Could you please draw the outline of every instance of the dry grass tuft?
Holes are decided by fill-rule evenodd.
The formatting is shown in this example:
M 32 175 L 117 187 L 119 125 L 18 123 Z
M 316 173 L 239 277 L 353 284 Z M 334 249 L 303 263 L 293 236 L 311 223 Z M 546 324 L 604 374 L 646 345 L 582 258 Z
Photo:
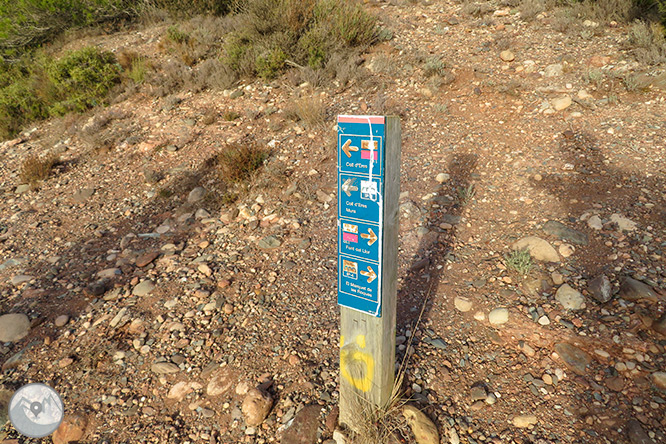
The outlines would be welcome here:
M 253 142 L 241 142 L 237 143 L 228 144 L 223 151 L 218 154 L 216 159 L 221 178 L 228 183 L 242 183 L 250 180 L 255 172 L 261 167 L 268 156 L 268 152 Z
M 58 163 L 59 159 L 58 157 L 52 154 L 46 156 L 42 158 L 34 154 L 30 154 L 23 162 L 20 169 L 19 176 L 22 183 L 30 185 L 31 188 L 36 189 L 41 181 L 45 180 L 49 177 L 54 166 Z
M 286 111 L 287 115 L 294 120 L 301 121 L 309 128 L 317 128 L 323 126 L 325 122 L 325 106 L 319 97 L 307 97 L 293 101 Z

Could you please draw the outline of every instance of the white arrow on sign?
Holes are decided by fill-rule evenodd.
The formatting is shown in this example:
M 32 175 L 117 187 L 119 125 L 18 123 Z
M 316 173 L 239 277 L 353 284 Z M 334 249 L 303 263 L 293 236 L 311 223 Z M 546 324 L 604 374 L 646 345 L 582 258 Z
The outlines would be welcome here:
M 348 197 L 351 197 L 351 192 L 356 191 L 358 191 L 358 187 L 354 186 L 353 185 L 353 179 L 350 178 L 345 180 L 341 187 L 342 191 L 347 194 Z
M 368 278 L 366 282 L 370 283 L 376 279 L 377 275 L 374 271 L 369 265 L 367 268 L 368 271 L 360 271 L 360 274 Z
M 371 228 L 368 228 L 368 233 L 362 233 L 361 236 L 364 239 L 368 240 L 368 246 L 370 246 L 374 244 L 378 239 L 377 235 L 374 232 Z

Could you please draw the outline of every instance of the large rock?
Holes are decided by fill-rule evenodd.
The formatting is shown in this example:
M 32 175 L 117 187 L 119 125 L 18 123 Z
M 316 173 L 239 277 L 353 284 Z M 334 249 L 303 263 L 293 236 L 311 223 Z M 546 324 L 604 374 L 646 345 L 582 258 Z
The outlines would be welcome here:
M 659 389 L 663 391 L 666 391 L 666 372 L 656 372 L 652 374 L 652 379 L 655 386 Z
M 213 371 L 209 382 L 206 391 L 209 396 L 216 396 L 224 394 L 230 391 L 235 381 L 232 373 L 229 367 L 220 367 Z
M 545 232 L 549 234 L 577 245 L 587 245 L 589 241 L 587 234 L 566 226 L 560 222 L 551 220 L 545 223 L 543 228 Z
M 321 407 L 314 405 L 310 405 L 302 408 L 293 419 L 291 424 L 284 432 L 281 440 L 281 444 L 317 444 L 317 431 L 319 427 Z
M 84 436 L 88 422 L 87 417 L 82 414 L 76 413 L 65 415 L 62 422 L 57 430 L 52 435 L 53 444 L 65 444 L 80 441 Z
M 613 214 L 610 218 L 611 222 L 615 223 L 620 231 L 632 231 L 636 229 L 637 223 L 619 214 Z
M 459 311 L 463 312 L 467 312 L 471 310 L 473 305 L 472 301 L 469 299 L 465 297 L 461 296 L 456 296 L 454 299 L 454 305 Z
M 30 275 L 17 275 L 11 278 L 11 284 L 17 287 L 21 286 L 22 284 L 27 283 L 34 279 L 34 277 Z
M 557 111 L 561 111 L 567 108 L 572 105 L 573 102 L 570 96 L 566 95 L 561 97 L 552 99 L 551 102 L 552 108 Z
M 588 366 L 592 363 L 592 359 L 589 354 L 575 346 L 567 343 L 559 343 L 555 345 L 555 350 L 565 363 L 570 370 L 579 375 L 584 375 Z
M 571 287 L 567 284 L 562 284 L 558 289 L 555 296 L 556 300 L 566 309 L 571 310 L 577 310 L 581 309 L 583 304 L 585 301 L 584 296 L 579 292 Z
M 427 416 L 417 408 L 411 405 L 407 405 L 403 407 L 403 414 L 413 433 L 418 444 L 439 444 L 440 442 L 437 428 Z
M 246 424 L 250 426 L 257 426 L 261 424 L 268 415 L 273 404 L 273 398 L 268 392 L 255 388 L 250 390 L 249 390 L 243 401 L 241 409 L 244 415 Z
M 261 249 L 265 250 L 269 250 L 274 249 L 279 247 L 283 244 L 282 243 L 279 239 L 272 235 L 270 235 L 261 239 L 257 242 L 257 246 Z
M 528 236 L 516 242 L 512 245 L 513 250 L 520 250 L 527 249 L 532 258 L 539 261 L 550 262 L 559 262 L 559 256 L 556 250 L 545 240 L 535 236 Z
M 176 364 L 169 362 L 158 362 L 151 365 L 151 369 L 154 373 L 159 374 L 170 374 L 179 372 L 180 368 Z
M 653 302 L 657 302 L 659 298 L 655 291 L 648 285 L 640 281 L 634 279 L 630 277 L 626 277 L 620 288 L 619 297 L 629 301 L 647 300 Z
M 133 295 L 141 297 L 147 295 L 153 291 L 156 285 L 150 280 L 144 280 L 133 288 L 132 293 Z
M 509 312 L 507 308 L 496 308 L 491 311 L 488 315 L 488 319 L 491 324 L 496 325 L 500 325 L 508 322 Z
M 666 314 L 664 314 L 652 324 L 652 329 L 658 333 L 659 333 L 664 336 L 666 336 Z
M 644 430 L 641 425 L 637 420 L 631 420 L 627 422 L 626 428 L 628 437 L 631 444 L 656 444 L 648 435 Z
M 11 314 L 6 314 L 0 317 L 0 343 L 9 342 L 15 342 L 19 341 L 29 334 L 30 326 L 30 320 L 25 314 L 13 313 Z
M 174 399 L 178 401 L 182 401 L 187 395 L 193 391 L 193 387 L 189 382 L 181 381 L 172 386 L 167 395 L 167 398 Z
M 515 427 L 520 428 L 526 428 L 532 425 L 535 425 L 538 421 L 536 415 L 520 415 L 513 418 L 512 422 Z
M 206 193 L 205 189 L 201 187 L 197 187 L 193 189 L 192 189 L 188 195 L 187 200 L 188 203 L 192 204 L 198 202 L 203 199 Z
M 611 300 L 613 296 L 611 283 L 607 276 L 602 274 L 589 282 L 588 286 L 588 290 L 592 297 L 600 303 L 605 303 Z

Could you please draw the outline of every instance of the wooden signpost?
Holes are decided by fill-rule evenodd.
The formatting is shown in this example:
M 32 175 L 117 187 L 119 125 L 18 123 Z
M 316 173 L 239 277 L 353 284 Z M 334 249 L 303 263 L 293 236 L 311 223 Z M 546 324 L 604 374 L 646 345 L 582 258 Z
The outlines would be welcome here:
M 398 117 L 371 116 L 338 116 L 338 303 L 341 307 L 340 370 L 340 422 L 353 429 L 361 409 L 383 407 L 390 399 L 394 382 L 395 368 L 398 219 L 398 203 L 400 191 L 400 123 Z

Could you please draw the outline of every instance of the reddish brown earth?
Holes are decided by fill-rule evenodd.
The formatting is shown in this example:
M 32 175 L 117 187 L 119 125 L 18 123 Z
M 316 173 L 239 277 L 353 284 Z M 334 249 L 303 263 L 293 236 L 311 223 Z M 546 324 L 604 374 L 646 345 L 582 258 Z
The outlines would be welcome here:
M 3 387 L 11 392 L 27 382 L 46 382 L 59 391 L 68 410 L 88 417 L 85 443 L 279 442 L 284 427 L 305 404 L 322 406 L 319 440 L 332 438 L 323 420 L 338 401 L 338 311 L 336 303 L 336 114 L 399 114 L 402 128 L 402 157 L 399 261 L 398 360 L 413 337 L 406 365 L 405 393 L 435 421 L 444 442 L 477 443 L 577 443 L 666 442 L 666 396 L 654 373 L 666 372 L 666 327 L 657 322 L 665 312 L 666 102 L 663 89 L 627 92 L 620 78 L 641 72 L 657 78 L 665 68 L 637 63 L 627 42 L 627 26 L 600 25 L 591 38 L 581 38 L 582 24 L 564 34 L 554 29 L 554 11 L 526 23 L 515 10 L 472 17 L 463 13 L 459 4 L 447 1 L 422 4 L 395 2 L 368 5 L 395 37 L 368 50 L 351 84 L 295 85 L 285 77 L 268 84 L 248 80 L 237 87 L 245 94 L 232 100 L 229 91 L 184 92 L 157 99 L 147 88 L 95 114 L 39 124 L 16 139 L 0 144 L 1 313 L 26 313 L 33 323 L 27 337 L 0 347 Z M 228 143 L 253 141 L 272 150 L 267 163 L 236 203 L 224 203 L 225 189 L 210 159 Z M 560 251 L 558 263 L 536 262 L 526 276 L 507 269 L 506 258 L 515 242 L 528 235 L 543 238 Z M 29 153 L 58 152 L 62 162 L 39 189 L 17 194 L 18 168 Z M 117 35 L 90 38 L 90 42 L 115 51 L 126 46 L 160 60 L 158 44 L 165 25 Z M 258 427 L 245 426 L 240 409 L 246 392 L 259 384 L 276 399 L 268 418 Z M 286 112 L 294 98 L 317 96 L 325 106 L 326 120 L 316 128 L 289 119 Z M 100 131 L 123 134 L 110 149 L 94 149 L 80 134 L 104 115 Z M 557 221 L 588 237 L 582 246 L 544 231 L 547 221 Z M 584 306 L 568 311 L 554 297 L 563 282 L 582 293 Z M 614 298 L 601 304 L 590 293 L 589 282 L 603 273 L 611 280 Z M 633 300 L 619 287 L 628 275 L 651 286 L 653 293 Z M 445 81 L 439 86 L 427 77 L 425 67 L 432 58 L 442 58 Z M 488 322 L 489 311 L 507 307 L 508 322 L 497 325 Z M 225 369 L 217 395 L 210 395 L 208 384 L 220 365 Z M 146 279 L 156 283 L 149 295 L 133 295 L 135 286 Z M 553 111 L 551 101 L 566 95 L 575 100 L 565 110 Z M 635 223 L 635 228 L 623 231 L 610 217 L 616 213 Z M 515 417 L 534 414 L 537 422 L 526 428 L 516 427 Z M 98 272 L 112 268 L 119 271 L 95 290 Z M 19 436 L 8 423 L 0 434 L 8 443 Z M 156 373 L 155 362 L 173 363 L 174 373 Z M 472 308 L 463 313 L 454 304 L 455 297 L 465 297 Z M 187 201 L 195 186 L 207 191 L 201 200 Z M 561 64 L 562 74 L 546 78 L 546 67 Z M 229 110 L 242 115 L 230 123 L 220 117 Z M 600 230 L 587 225 L 593 214 L 601 218 Z M 603 74 L 601 82 L 589 82 L 592 68 Z M 65 327 L 53 324 L 59 315 L 70 316 Z M 30 275 L 28 282 L 12 285 L 12 277 Z M 502 61 L 501 50 L 514 53 L 514 61 Z M 182 396 L 170 391 L 181 381 Z

